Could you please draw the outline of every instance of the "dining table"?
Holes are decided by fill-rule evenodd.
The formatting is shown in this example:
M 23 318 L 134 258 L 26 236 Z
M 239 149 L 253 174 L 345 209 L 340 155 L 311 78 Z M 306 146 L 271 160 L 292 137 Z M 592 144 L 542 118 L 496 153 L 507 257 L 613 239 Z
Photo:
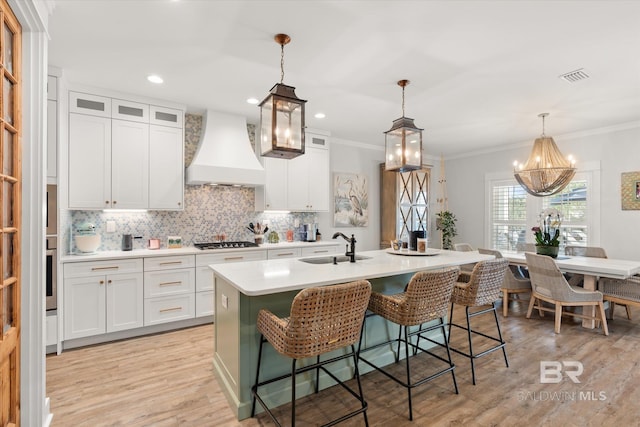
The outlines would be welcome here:
M 556 264 L 561 271 L 566 273 L 579 274 L 584 276 L 583 286 L 585 290 L 597 290 L 597 283 L 599 278 L 627 279 L 632 276 L 640 273 L 640 260 L 630 260 L 576 256 L 568 256 L 560 254 L 555 260 Z M 527 265 L 524 252 L 512 252 L 506 251 L 501 253 L 512 265 L 525 266 Z M 595 321 L 592 319 L 583 319 L 582 326 L 591 329 L 595 328 Z M 583 313 L 593 316 L 595 315 L 595 306 L 583 306 Z

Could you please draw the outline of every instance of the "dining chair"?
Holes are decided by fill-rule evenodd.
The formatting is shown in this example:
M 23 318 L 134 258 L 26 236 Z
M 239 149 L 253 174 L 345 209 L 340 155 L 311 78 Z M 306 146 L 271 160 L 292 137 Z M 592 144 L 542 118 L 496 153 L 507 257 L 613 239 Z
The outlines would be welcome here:
M 367 427 L 368 421 L 366 412 L 367 406 L 361 387 L 355 343 L 359 341 L 361 330 L 371 291 L 371 285 L 366 279 L 343 284 L 308 288 L 301 291 L 294 297 L 289 317 L 281 318 L 264 308 L 259 311 L 257 321 L 257 329 L 261 333 L 255 382 L 251 390 L 252 396 L 252 405 L 251 416 L 255 416 L 255 404 L 257 400 L 271 418 L 277 425 L 281 425 L 258 393 L 258 388 L 291 377 L 291 420 L 289 424 L 295 427 L 296 375 L 302 373 L 315 370 L 315 393 L 318 393 L 320 369 L 344 388 L 361 403 L 359 408 L 340 417 L 326 425 L 331 425 L 362 413 Z M 260 381 L 260 370 L 264 344 L 268 341 L 280 355 L 292 358 L 291 373 Z M 335 374 L 327 370 L 326 365 L 353 357 L 354 374 L 358 389 L 358 393 L 338 379 Z M 321 361 L 320 355 L 350 346 L 350 352 Z M 297 367 L 297 360 L 315 357 L 315 363 Z
M 503 317 L 507 317 L 508 313 L 509 301 L 523 301 L 517 298 L 522 293 L 531 293 L 531 283 L 529 279 L 520 277 L 516 277 L 516 272 L 510 267 L 517 267 L 515 266 L 509 266 L 505 274 L 501 287 L 503 302 Z M 503 258 L 501 252 L 496 250 L 479 248 L 478 253 L 493 255 L 498 259 Z
M 565 247 L 565 255 L 572 256 L 576 256 L 600 258 L 608 258 L 605 249 L 600 247 L 580 246 L 575 246 L 569 245 Z M 584 276 L 580 274 L 571 274 L 568 280 L 570 285 L 583 286 Z M 598 285 L 599 287 L 608 288 L 608 292 L 615 292 L 619 289 L 623 289 L 624 285 L 621 283 L 616 285 L 607 280 L 606 284 Z M 630 304 L 625 303 L 623 299 L 619 299 L 619 304 L 625 306 L 626 310 L 627 318 L 631 320 Z M 613 319 L 613 314 L 616 302 L 610 300 L 609 319 Z M 633 281 L 631 287 L 633 291 Z
M 475 266 L 467 282 L 457 282 L 453 290 L 451 298 L 451 307 L 449 319 L 449 341 L 451 338 L 452 326 L 466 330 L 469 348 L 469 353 L 451 347 L 451 350 L 470 359 L 472 374 L 472 383 L 476 384 L 475 366 L 474 360 L 499 349 L 502 350 L 506 366 L 509 367 L 505 346 L 506 344 L 502 336 L 495 305 L 495 301 L 499 299 L 500 291 L 508 265 L 508 261 L 502 258 L 478 262 Z M 472 329 L 470 324 L 471 318 L 493 312 L 497 330 L 497 337 Z M 496 342 L 496 345 L 478 353 L 474 353 L 472 339 L 473 334 L 478 335 Z M 465 307 L 466 319 L 466 326 L 453 323 L 454 306 L 457 304 Z M 471 313 L 470 308 L 476 308 L 485 307 Z M 465 277 L 460 274 L 460 278 Z
M 407 285 L 405 291 L 399 294 L 389 295 L 372 292 L 368 308 L 372 313 L 400 326 L 398 338 L 390 340 L 359 350 L 359 359 L 407 389 L 409 412 L 409 420 L 413 420 L 412 401 L 412 389 L 444 374 L 451 373 L 456 395 L 458 391 L 454 370 L 455 366 L 452 361 L 445 331 L 447 311 L 453 288 L 459 273 L 459 267 L 451 267 L 440 270 L 419 272 L 414 274 Z M 365 352 L 397 342 L 396 363 L 400 362 L 401 344 L 404 343 L 406 370 L 406 380 L 399 378 L 362 356 Z M 416 355 L 419 350 L 444 363 L 438 371 L 420 379 L 412 378 L 410 362 L 412 358 L 411 354 Z M 445 358 L 420 345 L 420 339 L 445 348 L 447 357 Z M 431 335 L 427 336 L 423 334 L 440 328 L 442 342 L 434 340 Z M 411 326 L 419 326 L 415 331 L 409 331 Z M 410 339 L 417 335 L 415 345 Z M 429 364 L 436 362 L 430 360 Z M 413 351 L 409 351 L 410 346 Z
M 466 243 L 457 243 L 455 244 L 454 245 L 454 250 L 457 251 L 465 252 L 474 251 L 473 247 L 470 244 Z M 475 263 L 470 263 L 466 264 L 460 265 L 461 274 L 470 275 L 475 265 Z
M 609 317 L 612 320 L 616 304 L 624 305 L 626 309 L 627 318 L 631 320 L 630 306 L 640 306 L 640 274 L 624 279 L 601 278 L 598 283 L 598 290 L 603 293 L 603 299 L 610 302 Z
M 603 333 L 608 336 L 608 328 L 603 305 L 603 294 L 598 291 L 589 291 L 569 284 L 555 262 L 551 257 L 527 252 L 525 255 L 530 275 L 532 288 L 532 294 L 526 317 L 530 318 L 534 307 L 541 313 L 546 311 L 555 313 L 555 333 L 560 334 L 561 319 L 562 315 L 568 315 L 585 319 L 592 319 L 602 323 Z M 596 315 L 591 316 L 562 310 L 566 306 L 591 306 L 597 306 Z M 542 305 L 541 300 L 555 305 L 555 309 L 550 309 Z

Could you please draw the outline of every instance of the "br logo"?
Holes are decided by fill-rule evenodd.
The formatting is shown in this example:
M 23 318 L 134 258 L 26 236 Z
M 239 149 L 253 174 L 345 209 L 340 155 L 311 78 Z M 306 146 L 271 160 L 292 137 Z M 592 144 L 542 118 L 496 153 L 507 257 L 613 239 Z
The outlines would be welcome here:
M 583 372 L 583 364 L 578 361 L 540 361 L 540 383 L 560 383 L 563 378 L 563 372 L 574 383 L 580 383 L 579 377 Z

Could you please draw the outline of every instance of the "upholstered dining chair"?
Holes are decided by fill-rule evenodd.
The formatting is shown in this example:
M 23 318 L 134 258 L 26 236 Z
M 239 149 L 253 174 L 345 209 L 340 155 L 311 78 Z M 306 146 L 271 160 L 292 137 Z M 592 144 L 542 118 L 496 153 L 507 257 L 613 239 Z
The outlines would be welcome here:
M 499 349 L 502 350 L 506 366 L 509 367 L 505 346 L 506 344 L 502 337 L 495 305 L 495 301 L 499 299 L 500 291 L 508 265 L 508 261 L 502 258 L 478 262 L 475 266 L 467 282 L 457 282 L 453 290 L 451 298 L 451 308 L 449 320 L 449 340 L 451 340 L 451 327 L 454 326 L 467 331 L 469 353 L 451 347 L 451 350 L 470 359 L 472 372 L 472 383 L 476 384 L 475 366 L 474 360 Z M 493 311 L 497 330 L 497 338 L 471 328 L 471 318 Z M 477 353 L 473 351 L 472 338 L 473 333 L 496 342 L 495 346 Z M 453 322 L 454 305 L 465 306 L 466 320 L 466 326 L 457 324 Z M 469 308 L 485 307 L 471 313 Z M 463 274 L 459 278 L 466 278 Z
M 530 280 L 526 278 L 516 277 L 516 276 L 511 266 L 506 272 L 501 288 L 503 299 L 503 316 L 507 318 L 508 314 L 509 300 L 518 301 L 522 301 L 516 298 L 521 293 L 531 293 L 531 284 Z M 496 259 L 503 258 L 501 252 L 496 250 L 479 248 L 478 252 L 482 254 L 487 254 L 494 255 Z
M 367 427 L 368 421 L 366 412 L 367 404 L 364 398 L 361 385 L 355 343 L 359 341 L 361 330 L 371 291 L 371 285 L 366 279 L 343 284 L 308 288 L 301 291 L 294 297 L 289 317 L 282 319 L 264 308 L 258 312 L 257 329 L 261 333 L 255 384 L 252 389 L 252 418 L 255 414 L 256 399 L 275 423 L 281 425 L 258 393 L 258 389 L 264 385 L 283 380 L 291 377 L 291 420 L 288 425 L 295 426 L 296 374 L 315 370 L 315 392 L 318 392 L 319 373 L 320 369 L 343 387 L 360 402 L 359 408 L 332 421 L 330 425 L 362 413 Z M 264 345 L 268 341 L 279 354 L 292 359 L 291 373 L 266 380 L 260 381 L 260 368 Z M 325 365 L 353 357 L 354 375 L 357 381 L 358 392 L 354 391 L 327 369 Z M 350 346 L 350 352 L 321 361 L 320 355 Z M 297 360 L 316 357 L 316 363 L 297 367 Z
M 405 291 L 399 294 L 389 295 L 372 292 L 368 308 L 372 313 L 400 326 L 398 338 L 389 340 L 366 348 L 359 351 L 359 359 L 407 389 L 408 394 L 409 420 L 413 420 L 412 401 L 412 389 L 444 374 L 451 373 L 456 395 L 458 391 L 454 370 L 455 366 L 452 361 L 445 331 L 447 310 L 453 288 L 459 273 L 459 267 L 451 267 L 435 271 L 423 271 L 414 274 L 407 285 Z M 404 347 L 406 367 L 406 380 L 392 375 L 389 370 L 381 368 L 371 360 L 363 358 L 363 354 L 367 351 L 397 343 L 396 362 L 398 364 L 401 351 L 401 344 L 404 343 Z M 444 362 L 438 371 L 420 379 L 412 378 L 410 365 L 411 353 L 416 354 L 418 350 Z M 427 342 L 446 348 L 447 357 L 445 358 L 420 345 L 421 338 Z M 442 341 L 435 341 L 431 335 L 427 336 L 422 335 L 436 329 L 440 329 Z M 418 326 L 414 331 L 409 331 L 412 326 Z M 415 345 L 410 338 L 416 336 Z M 430 364 L 438 362 L 430 359 Z M 439 323 L 429 323 L 435 320 Z M 414 352 L 409 351 L 410 346 Z
M 573 246 L 569 245 L 565 247 L 565 255 L 572 256 L 576 256 L 600 258 L 608 258 L 605 249 L 600 247 L 582 246 Z M 573 274 L 569 277 L 568 281 L 570 285 L 583 286 L 584 276 L 580 274 Z M 599 284 L 599 288 L 607 287 L 611 291 L 621 289 L 621 283 L 614 285 L 614 280 L 610 280 L 603 284 Z M 618 304 L 625 306 L 626 310 L 627 318 L 631 320 L 630 304 L 626 304 L 623 299 L 618 299 Z M 612 320 L 616 302 L 610 299 L 609 318 Z
M 473 247 L 468 243 L 458 243 L 454 244 L 454 250 L 456 251 L 467 252 L 474 251 Z M 462 274 L 470 275 L 470 274 L 473 269 L 475 265 L 475 263 L 470 263 L 466 264 L 460 265 L 460 269 Z
M 608 327 L 603 304 L 603 294 L 598 291 L 589 291 L 569 284 L 553 259 L 544 255 L 539 255 L 527 252 L 525 255 L 530 275 L 532 288 L 532 294 L 526 317 L 530 318 L 532 312 L 535 307 L 541 314 L 545 311 L 555 313 L 555 333 L 560 334 L 561 319 L 562 315 L 569 315 L 586 319 L 592 319 L 601 322 L 604 334 L 608 336 Z M 562 310 L 566 306 L 587 306 L 592 305 L 597 307 L 595 316 L 591 316 Z M 555 310 L 543 307 L 541 300 L 555 305 Z

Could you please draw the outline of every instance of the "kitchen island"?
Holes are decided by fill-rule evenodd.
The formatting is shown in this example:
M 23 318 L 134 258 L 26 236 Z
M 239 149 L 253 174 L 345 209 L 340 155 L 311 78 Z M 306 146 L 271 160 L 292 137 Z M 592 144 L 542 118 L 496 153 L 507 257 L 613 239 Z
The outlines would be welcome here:
M 493 259 L 493 255 L 485 255 L 474 252 L 433 251 L 431 256 L 419 256 L 414 253 L 405 252 L 393 253 L 389 249 L 357 253 L 364 258 L 354 263 L 347 262 L 331 263 L 333 257 L 313 257 L 326 259 L 329 263 L 309 263 L 310 258 L 280 259 L 247 262 L 239 264 L 213 264 L 209 266 L 214 271 L 215 295 L 214 371 L 231 408 L 239 419 L 250 418 L 251 404 L 251 387 L 255 379 L 259 337 L 256 327 L 257 312 L 263 307 L 282 317 L 288 317 L 292 300 L 299 290 L 310 287 L 330 285 L 364 279 L 370 280 L 373 291 L 391 294 L 402 291 L 412 275 L 417 271 L 432 270 Z M 397 335 L 397 328 L 377 316 L 366 321 L 363 342 L 364 346 L 376 344 Z M 262 378 L 272 377 L 288 372 L 290 365 L 289 360 L 277 354 L 271 347 L 267 345 L 263 359 Z M 288 402 L 290 398 L 290 382 L 282 381 L 264 388 L 264 399 L 272 407 Z M 297 377 L 297 395 L 302 396 L 313 392 L 313 371 Z M 389 347 L 382 347 L 371 352 L 371 358 L 381 365 L 392 363 L 394 354 Z M 343 365 L 339 367 L 337 376 L 348 380 L 353 374 L 353 368 L 348 361 L 343 361 Z M 334 382 L 320 376 L 320 389 L 331 386 Z

